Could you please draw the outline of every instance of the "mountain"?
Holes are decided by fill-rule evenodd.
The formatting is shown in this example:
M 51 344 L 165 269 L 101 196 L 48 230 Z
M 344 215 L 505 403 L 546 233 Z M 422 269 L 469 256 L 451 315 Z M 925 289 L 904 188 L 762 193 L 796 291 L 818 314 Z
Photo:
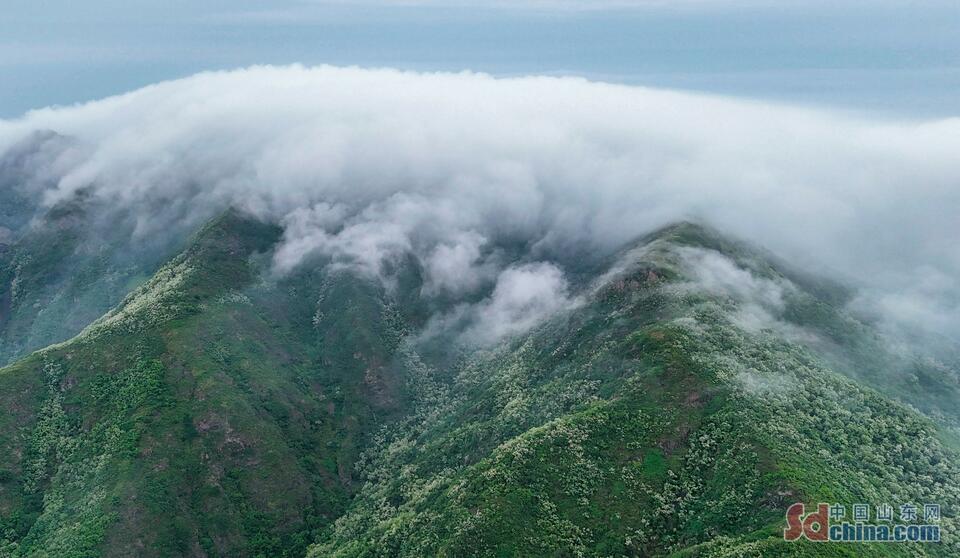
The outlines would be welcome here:
M 588 262 L 575 272 L 568 303 L 549 317 L 491 346 L 429 326 L 455 303 L 424 301 L 422 271 L 414 258 L 395 263 L 389 283 L 319 256 L 282 276 L 270 264 L 283 230 L 231 210 L 196 231 L 171 258 L 160 248 L 141 258 L 120 235 L 102 245 L 108 265 L 90 268 L 89 234 L 74 244 L 61 239 L 90 225 L 80 206 L 75 214 L 59 206 L 43 219 L 53 227 L 22 228 L 0 267 L 6 301 L 0 339 L 11 363 L 0 373 L 0 495 L 0 556 L 630 556 L 957 555 L 956 514 L 960 500 L 960 378 L 953 348 L 933 354 L 892 342 L 879 326 L 847 310 L 851 289 L 794 269 L 771 255 L 705 227 L 683 223 L 654 232 L 601 262 Z M 823 502 L 939 502 L 943 510 L 944 543 L 899 545 L 787 542 L 781 537 L 787 505 Z M 49 315 L 70 325 L 38 334 Z M 91 281 L 76 280 L 88 268 Z
M 169 251 L 140 249 L 139 243 L 129 243 L 129 230 L 125 227 L 119 227 L 93 222 L 88 216 L 93 209 L 89 203 L 72 200 L 57 205 L 22 229 L 18 237 L 0 251 L 0 363 L 6 364 L 32 351 L 70 338 L 121 301 L 128 292 L 151 276 L 169 255 Z
M 122 301 L 125 295 L 149 278 L 182 248 L 190 227 L 167 226 L 161 231 L 144 229 L 141 216 L 95 194 L 93 187 L 82 189 L 76 195 L 60 200 L 45 200 L 58 180 L 57 169 L 75 156 L 80 148 L 73 139 L 49 131 L 34 133 L 0 155 L 0 365 L 5 365 L 35 350 L 69 339 Z M 175 205 L 167 199 L 158 203 Z
M 72 142 L 67 138 L 50 131 L 37 131 L 0 153 L 0 244 L 8 244 L 19 236 L 42 201 L 42 192 L 56 181 L 55 176 L 56 160 L 69 152 Z

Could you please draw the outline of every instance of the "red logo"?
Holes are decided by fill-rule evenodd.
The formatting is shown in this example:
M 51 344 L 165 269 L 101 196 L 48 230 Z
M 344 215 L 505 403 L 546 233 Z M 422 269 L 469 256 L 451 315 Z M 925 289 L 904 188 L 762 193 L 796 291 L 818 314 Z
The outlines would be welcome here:
M 783 534 L 785 540 L 794 541 L 803 536 L 812 541 L 828 541 L 828 505 L 823 503 L 819 504 L 817 511 L 805 515 L 805 507 L 803 503 L 795 503 L 788 508 L 786 512 L 787 527 Z

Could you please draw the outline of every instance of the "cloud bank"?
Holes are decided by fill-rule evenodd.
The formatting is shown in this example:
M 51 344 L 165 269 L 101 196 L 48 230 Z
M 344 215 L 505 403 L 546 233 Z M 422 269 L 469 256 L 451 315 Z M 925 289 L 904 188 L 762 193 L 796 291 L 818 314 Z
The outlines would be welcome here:
M 530 265 L 553 266 L 587 253 L 608 253 L 639 235 L 679 219 L 694 218 L 763 245 L 801 266 L 822 265 L 879 293 L 882 308 L 908 319 L 934 323 L 956 335 L 960 330 L 958 283 L 960 276 L 960 163 L 960 119 L 929 121 L 871 120 L 839 113 L 563 78 L 532 77 L 501 79 L 474 73 L 418 73 L 350 68 L 288 66 L 200 74 L 83 105 L 35 110 L 16 120 L 0 121 L 0 151 L 8 150 L 36 130 L 52 130 L 72 138 L 70 156 L 58 159 L 57 178 L 36 181 L 47 206 L 83 190 L 111 204 L 138 210 L 138 235 L 161 235 L 174 224 L 196 223 L 232 204 L 282 224 L 287 232 L 274 264 L 282 272 L 295 268 L 303 258 L 318 252 L 382 276 L 386 264 L 412 253 L 424 264 L 428 294 L 461 297 L 503 284 L 504 307 L 493 294 L 487 311 L 512 313 L 509 289 L 522 288 L 524 273 L 545 277 L 556 300 L 564 297 L 565 281 L 539 266 L 505 278 L 507 251 L 521 251 Z

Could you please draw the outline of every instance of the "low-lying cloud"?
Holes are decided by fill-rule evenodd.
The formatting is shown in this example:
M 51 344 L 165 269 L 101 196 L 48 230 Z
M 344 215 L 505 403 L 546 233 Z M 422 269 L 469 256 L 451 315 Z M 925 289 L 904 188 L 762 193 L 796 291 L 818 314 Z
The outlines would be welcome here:
M 282 224 L 287 232 L 274 264 L 280 273 L 291 269 L 316 252 L 380 276 L 386 263 L 413 253 L 427 274 L 425 293 L 457 297 L 492 288 L 488 315 L 513 311 L 496 301 L 510 259 L 502 257 L 504 247 L 521 247 L 529 261 L 553 261 L 558 272 L 571 253 L 606 253 L 643 233 L 679 219 L 692 218 L 763 245 L 802 266 L 828 268 L 881 294 L 883 309 L 915 321 L 928 321 L 956 335 L 960 330 L 958 299 L 960 210 L 960 118 L 931 121 L 873 120 L 841 113 L 563 78 L 532 77 L 501 79 L 474 73 L 420 73 L 350 68 L 288 66 L 200 74 L 84 105 L 36 110 L 16 120 L 0 121 L 0 151 L 8 150 L 36 130 L 52 130 L 72 139 L 69 157 L 57 158 L 56 178 L 34 181 L 47 206 L 85 190 L 110 204 L 138 210 L 138 235 L 164 234 L 173 224 L 194 224 L 232 204 Z M 565 279 L 541 269 L 537 275 L 558 288 Z
M 441 336 L 449 337 L 452 332 L 456 337 L 455 341 L 463 345 L 487 346 L 528 330 L 560 311 L 574 307 L 579 302 L 570 296 L 569 284 L 560 268 L 550 262 L 537 262 L 526 264 L 509 266 L 496 277 L 494 288 L 489 296 L 476 303 L 460 303 L 448 312 L 438 314 L 433 317 L 420 335 L 421 339 L 430 339 Z
M 787 296 L 795 291 L 795 285 L 783 278 L 767 278 L 758 275 L 717 251 L 691 247 L 679 247 L 674 250 L 688 280 L 677 288 L 705 292 L 735 302 L 736 308 L 729 317 L 733 324 L 746 331 L 753 332 L 772 329 L 791 341 L 817 342 L 816 335 L 783 319 Z

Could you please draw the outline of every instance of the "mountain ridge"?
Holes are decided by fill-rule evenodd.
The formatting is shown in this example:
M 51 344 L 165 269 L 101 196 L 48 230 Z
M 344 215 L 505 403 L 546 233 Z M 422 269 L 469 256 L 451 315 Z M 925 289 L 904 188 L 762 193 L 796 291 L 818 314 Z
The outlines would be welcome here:
M 0 370 L 0 397 L 11 412 L 0 425 L 6 460 L 0 485 L 0 555 L 80 555 L 289 556 L 310 556 L 568 554 L 813 555 L 823 547 L 783 543 L 779 533 L 786 504 L 798 500 L 912 497 L 942 500 L 952 530 L 958 470 L 953 440 L 956 369 L 931 367 L 923 373 L 948 390 L 938 398 L 892 386 L 879 390 L 861 386 L 863 371 L 830 368 L 844 356 L 859 364 L 880 342 L 850 325 L 841 287 L 807 278 L 794 281 L 758 251 L 696 224 L 680 224 L 649 234 L 573 294 L 583 301 L 493 348 L 465 349 L 444 357 L 446 340 L 417 339 L 425 321 L 415 261 L 397 287 L 388 289 L 374 279 L 317 260 L 283 277 L 272 277 L 269 254 L 281 231 L 231 210 L 204 227 L 178 256 L 75 338 L 29 355 Z M 844 546 L 831 552 L 901 555 L 899 547 Z M 865 373 L 867 379 L 897 377 L 897 365 Z M 933 555 L 950 555 L 954 544 L 925 547 Z M 918 461 L 907 468 L 895 461 L 906 455 Z M 831 356 L 822 337 L 839 347 Z M 792 415 L 800 425 L 777 422 Z

